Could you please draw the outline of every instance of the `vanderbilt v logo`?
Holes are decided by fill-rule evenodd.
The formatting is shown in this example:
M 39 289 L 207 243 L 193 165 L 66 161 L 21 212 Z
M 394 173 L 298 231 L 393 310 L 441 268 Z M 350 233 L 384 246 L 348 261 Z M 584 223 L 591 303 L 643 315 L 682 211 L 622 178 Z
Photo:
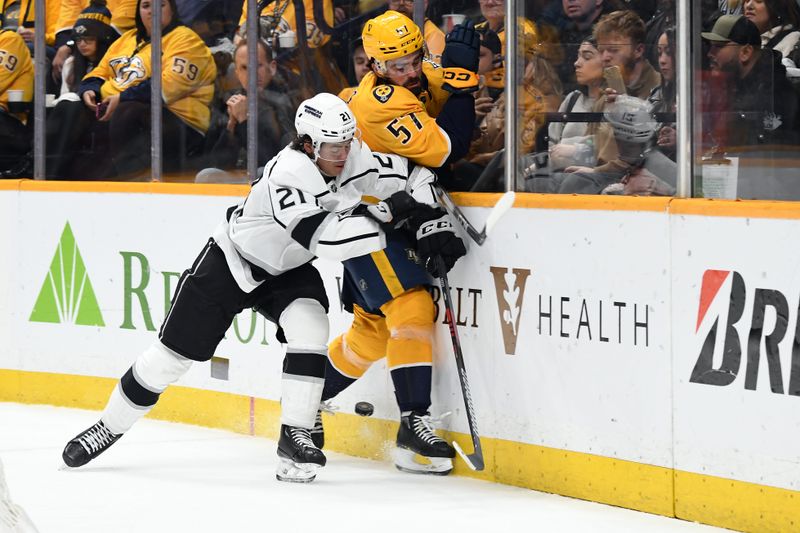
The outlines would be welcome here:
M 515 354 L 525 289 L 527 279 L 531 273 L 530 269 L 514 269 L 510 270 L 500 267 L 490 267 L 494 280 L 501 326 L 506 354 L 511 355 Z
M 68 323 L 93 326 L 104 326 L 104 321 L 83 261 L 69 223 L 66 223 L 46 277 L 35 304 L 29 320 L 33 322 L 58 323 Z

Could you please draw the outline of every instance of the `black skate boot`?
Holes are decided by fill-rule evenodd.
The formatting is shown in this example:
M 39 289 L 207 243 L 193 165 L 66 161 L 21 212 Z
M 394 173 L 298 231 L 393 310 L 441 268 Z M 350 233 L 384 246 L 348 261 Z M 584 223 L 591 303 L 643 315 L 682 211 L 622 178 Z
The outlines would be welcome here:
M 62 454 L 62 459 L 67 466 L 74 468 L 82 466 L 89 462 L 102 453 L 122 436 L 122 434 L 114 434 L 106 427 L 102 421 L 98 422 L 69 441 L 66 446 Z
M 455 456 L 455 449 L 444 440 L 434 433 L 434 422 L 428 412 L 413 411 L 407 415 L 402 416 L 396 442 L 397 448 L 394 453 L 395 466 L 402 471 L 414 473 L 441 475 L 448 475 L 452 470 L 452 460 Z M 417 461 L 415 455 L 423 456 L 424 463 Z
M 308 429 L 290 426 L 282 425 L 277 450 L 279 461 L 276 472 L 276 478 L 281 481 L 305 483 L 315 480 L 317 469 L 326 465 L 326 458 L 322 451 L 314 445 Z

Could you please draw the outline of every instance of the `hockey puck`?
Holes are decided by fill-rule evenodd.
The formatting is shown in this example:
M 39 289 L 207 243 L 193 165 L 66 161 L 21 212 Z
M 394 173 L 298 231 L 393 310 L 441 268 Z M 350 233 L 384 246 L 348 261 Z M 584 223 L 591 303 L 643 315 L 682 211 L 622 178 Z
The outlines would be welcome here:
M 360 401 L 355 404 L 355 413 L 361 416 L 367 417 L 372 415 L 374 411 L 374 407 L 371 403 L 364 401 Z

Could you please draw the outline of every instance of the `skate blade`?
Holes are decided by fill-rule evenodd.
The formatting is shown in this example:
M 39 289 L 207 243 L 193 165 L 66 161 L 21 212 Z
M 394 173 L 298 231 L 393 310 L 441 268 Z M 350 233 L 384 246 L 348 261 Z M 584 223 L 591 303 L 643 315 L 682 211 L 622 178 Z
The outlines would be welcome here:
M 395 448 L 392 452 L 392 457 L 395 465 L 398 470 L 409 473 L 444 476 L 449 474 L 454 469 L 451 458 L 429 457 L 419 455 L 410 450 L 399 448 Z
M 276 479 L 283 482 L 302 483 L 309 483 L 315 479 L 317 471 L 321 466 L 313 463 L 296 463 L 288 459 L 280 457 L 276 472 Z

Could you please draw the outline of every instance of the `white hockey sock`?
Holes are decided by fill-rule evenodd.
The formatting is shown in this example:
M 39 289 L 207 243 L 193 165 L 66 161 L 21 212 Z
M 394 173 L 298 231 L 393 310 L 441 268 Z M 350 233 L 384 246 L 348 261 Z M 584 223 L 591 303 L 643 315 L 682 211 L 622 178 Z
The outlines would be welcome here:
M 147 407 L 138 406 L 128 401 L 122 393 L 118 384 L 113 391 L 105 408 L 101 417 L 101 420 L 110 431 L 115 434 L 122 434 L 128 431 L 140 418 L 144 416 L 151 410 L 153 406 Z

